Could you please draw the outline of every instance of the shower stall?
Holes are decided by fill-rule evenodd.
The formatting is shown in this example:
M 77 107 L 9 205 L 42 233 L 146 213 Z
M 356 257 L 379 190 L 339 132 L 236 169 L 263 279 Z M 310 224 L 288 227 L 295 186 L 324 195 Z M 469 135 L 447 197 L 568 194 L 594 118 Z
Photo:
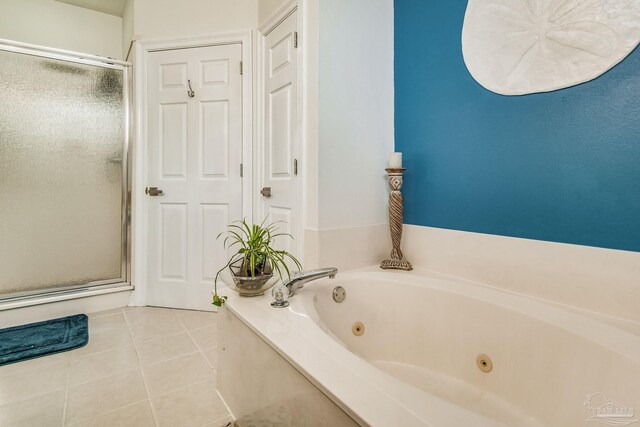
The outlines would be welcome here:
M 129 286 L 128 259 L 129 186 L 128 181 L 130 64 L 112 59 L 0 40 L 0 304 L 20 302 L 28 306 L 28 301 L 45 297 L 70 298 L 88 292 L 99 293 Z

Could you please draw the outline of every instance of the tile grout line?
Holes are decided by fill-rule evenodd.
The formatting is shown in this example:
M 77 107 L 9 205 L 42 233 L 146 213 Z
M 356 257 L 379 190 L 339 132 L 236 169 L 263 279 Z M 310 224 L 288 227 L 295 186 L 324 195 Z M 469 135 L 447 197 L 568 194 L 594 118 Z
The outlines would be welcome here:
M 189 330 L 180 319 L 180 322 L 185 330 L 200 352 L 205 359 L 216 375 L 216 390 L 217 388 L 217 366 L 213 366 L 213 364 L 209 360 L 204 352 L 206 350 L 217 349 L 218 345 L 217 340 L 217 333 L 216 336 L 216 345 L 210 348 L 202 349 L 195 339 L 191 334 L 191 331 L 194 331 L 212 327 L 213 326 L 205 326 L 198 328 L 194 328 Z M 216 323 L 214 327 L 218 328 L 217 327 L 217 318 Z
M 204 352 L 218 349 L 217 336 L 211 337 L 203 336 L 205 343 L 209 342 L 209 338 L 213 338 L 214 346 L 203 348 L 192 333 L 218 327 L 216 322 L 202 324 L 197 316 L 190 318 L 177 314 L 171 317 L 171 321 L 177 321 L 182 331 L 174 334 L 164 335 L 138 342 L 134 340 L 133 326 L 125 308 L 118 311 L 95 317 L 105 319 L 111 315 L 115 322 L 116 317 L 123 316 L 124 324 L 114 329 L 108 329 L 103 333 L 119 331 L 123 332 L 122 339 L 126 334 L 132 340 L 125 343 L 120 342 L 115 346 L 90 353 L 81 355 L 75 355 L 73 350 L 68 352 L 64 359 L 57 362 L 46 362 L 41 366 L 36 366 L 18 371 L 4 376 L 22 375 L 27 372 L 45 367 L 58 366 L 65 369 L 64 376 L 59 383 L 59 388 L 35 396 L 42 396 L 54 392 L 64 399 L 58 407 L 58 414 L 62 427 L 69 425 L 69 400 L 72 396 L 70 389 L 110 378 L 118 375 L 138 373 L 142 380 L 145 393 L 143 400 L 131 399 L 135 400 L 113 409 L 92 415 L 87 414 L 72 423 L 92 422 L 102 417 L 145 402 L 150 406 L 154 424 L 160 426 L 159 414 L 153 404 L 150 392 L 143 369 L 189 356 L 194 356 L 198 354 L 205 359 L 206 364 L 214 374 L 213 378 L 196 377 L 196 381 L 155 396 L 154 399 L 178 391 L 210 381 L 213 386 L 211 388 L 222 402 L 226 413 L 223 417 L 208 421 L 206 425 L 219 422 L 234 421 L 233 415 L 218 389 L 216 380 L 217 370 L 215 359 L 210 360 Z M 75 374 L 73 368 L 75 363 L 89 357 L 103 354 L 112 351 L 126 349 L 133 347 L 132 361 L 138 362 L 135 366 L 124 366 L 124 371 L 111 374 L 104 377 L 81 382 L 77 384 L 72 384 L 72 377 L 78 379 L 85 378 Z M 188 353 L 142 365 L 138 345 L 157 340 L 162 344 L 161 340 L 165 341 L 167 337 L 171 338 L 186 333 L 195 348 Z M 142 321 L 146 317 L 144 307 L 139 316 Z M 29 400 L 34 396 L 10 403 L 10 404 Z M 104 327 L 108 326 L 109 322 L 105 322 Z M 196 326 L 188 329 L 187 325 Z M 96 334 L 90 334 L 95 338 Z
M 184 329 L 186 333 L 189 337 L 196 347 L 198 351 L 193 353 L 189 353 L 189 355 L 199 353 L 203 357 L 207 364 L 212 370 L 216 378 L 216 389 L 217 387 L 217 371 L 216 367 L 212 365 L 212 364 L 206 356 L 203 350 L 195 339 L 191 334 L 191 330 L 188 329 L 182 321 L 178 317 L 178 320 Z M 196 330 L 207 328 L 211 326 L 204 326 L 206 327 L 191 329 Z M 182 356 L 166 360 L 174 360 L 180 357 L 187 356 L 186 355 Z M 211 348 L 217 348 L 217 343 L 216 346 Z M 161 362 L 155 362 L 158 363 L 163 363 Z
M 65 396 L 63 406 L 62 423 L 62 427 L 66 426 L 66 422 L 68 406 L 69 383 L 71 367 L 71 353 L 69 356 L 69 360 L 67 360 L 67 368 L 65 386 Z
M 198 350 L 198 352 L 190 354 L 194 354 L 199 353 L 205 360 L 216 376 L 215 386 L 214 390 L 222 402 L 227 412 L 226 415 L 215 420 L 208 421 L 202 425 L 205 426 L 211 423 L 216 423 L 221 420 L 229 419 L 234 420 L 232 413 L 226 402 L 220 394 L 217 388 L 217 370 L 205 355 L 203 350 L 191 334 L 191 330 L 188 329 L 179 317 L 178 315 L 177 319 Z M 180 390 L 184 389 L 192 385 L 203 383 L 210 380 L 203 380 L 201 381 L 197 381 L 191 384 L 183 386 L 156 396 L 158 397 Z M 201 328 L 193 328 L 192 330 L 197 330 L 211 327 L 209 326 L 205 326 Z M 216 346 L 211 348 L 217 348 L 217 341 Z M 215 326 L 217 327 L 217 322 Z
M 26 402 L 30 400 L 44 397 L 48 395 L 64 391 L 66 389 L 62 386 L 61 388 L 55 389 L 45 392 L 40 392 L 33 395 L 29 395 L 29 397 L 22 398 L 4 403 L 0 404 L 0 410 L 4 407 L 10 406 Z
M 217 419 L 212 422 L 208 422 L 199 426 L 200 427 L 207 427 L 211 425 L 213 422 L 214 426 L 212 427 L 226 427 L 217 423 L 228 421 L 226 422 L 231 423 L 235 422 L 235 420 L 231 414 L 225 416 Z
M 0 407 L 20 402 L 24 402 L 31 399 L 47 395 L 48 394 L 61 391 L 65 389 L 66 385 L 66 374 L 65 377 L 65 386 L 61 386 L 57 388 L 53 388 L 47 391 L 37 391 L 33 394 L 29 394 L 28 397 L 20 398 L 16 400 L 7 401 L 3 403 L 0 403 Z M 68 365 L 68 360 L 63 360 L 55 362 L 48 362 L 41 366 L 36 367 L 23 370 L 2 376 L 0 376 L 0 382 L 4 379 L 9 377 L 14 376 L 18 377 L 39 369 L 46 368 L 44 367 L 51 368 L 52 365 L 61 364 L 66 363 L 64 364 Z M 49 356 L 44 356 L 38 359 L 43 359 L 52 355 L 47 355 Z
M 142 370 L 143 366 L 146 367 L 153 366 L 164 362 L 171 361 L 184 357 L 199 353 L 202 353 L 198 345 L 188 331 L 180 321 L 179 324 L 183 327 L 183 331 L 178 333 L 164 336 L 145 341 L 140 342 L 137 344 L 142 344 L 150 342 L 150 341 L 163 340 L 163 341 L 167 338 L 175 337 L 179 335 L 186 334 L 196 347 L 196 351 L 192 351 L 176 356 L 170 357 L 166 359 L 156 361 L 151 363 L 147 363 L 143 364 L 141 360 L 139 354 L 138 356 L 140 360 L 140 369 Z M 134 346 L 137 353 L 137 347 L 134 341 Z M 204 358 L 208 361 L 204 355 L 202 354 Z M 177 317 L 175 320 L 178 321 Z
M 193 336 L 191 335 L 191 331 L 187 329 L 185 325 L 180 321 L 187 334 L 192 341 L 195 345 L 198 350 L 198 351 L 204 358 L 215 373 L 217 373 L 216 367 L 212 366 L 212 364 L 208 359 L 204 353 L 204 351 L 200 346 Z M 194 329 L 192 330 L 196 330 L 198 329 Z M 216 347 L 217 349 L 217 344 Z
M 96 317 L 89 315 L 89 327 L 90 329 L 91 318 L 96 319 L 114 316 L 122 315 L 125 321 L 125 326 L 96 332 L 95 331 L 94 335 L 100 335 L 110 333 L 114 333 L 127 330 L 128 334 L 132 339 L 131 343 L 132 347 L 134 344 L 133 339 L 129 330 L 128 324 L 126 322 L 126 318 L 122 309 L 121 309 L 120 313 L 113 313 L 106 315 L 100 315 Z M 125 346 L 123 345 L 120 345 L 112 347 L 77 356 L 71 360 L 80 360 L 87 357 L 92 356 L 117 349 Z
M 71 385 L 70 386 L 69 388 L 73 388 L 86 385 L 94 382 L 107 380 L 120 375 L 129 374 L 135 372 L 136 370 L 140 371 L 140 366 L 136 367 L 138 368 L 133 368 L 118 372 L 110 374 L 106 376 L 102 377 L 98 377 L 94 379 Z
M 138 365 L 129 369 L 109 375 L 72 385 L 71 387 L 69 383 L 72 370 L 71 364 L 75 360 L 81 360 L 86 357 L 101 353 L 122 349 L 127 347 L 127 345 L 120 346 L 81 356 L 76 359 L 70 358 L 68 362 L 69 364 L 69 368 L 67 378 L 66 400 L 68 398 L 69 389 L 85 385 L 97 381 L 102 381 L 120 375 L 127 374 L 138 371 L 144 382 L 138 356 L 132 339 L 131 346 L 138 359 Z M 121 407 L 115 408 L 109 411 L 100 413 L 92 417 L 84 418 L 74 423 L 76 425 L 81 422 L 91 421 L 100 416 L 112 413 L 150 399 L 147 392 L 146 399 L 130 403 Z M 132 332 L 129 329 L 126 317 L 125 315 L 125 322 L 127 326 L 123 329 L 128 331 L 130 337 Z M 65 402 L 65 424 L 66 422 L 66 401 Z
M 227 411 L 227 416 L 231 418 L 232 422 L 234 422 L 236 421 L 235 417 L 232 412 L 226 401 L 220 393 L 217 386 L 217 382 L 216 385 L 215 391 L 220 399 L 224 405 Z
M 136 325 L 130 325 L 128 319 L 126 320 L 129 325 L 129 327 L 132 338 L 134 345 L 137 343 L 140 344 L 167 338 L 175 336 L 183 333 L 187 330 L 185 329 L 181 322 L 179 322 L 177 317 L 171 319 L 166 319 L 164 320 L 178 321 L 178 324 L 183 327 L 183 331 L 178 332 L 165 335 L 159 336 L 154 337 L 143 340 L 136 341 L 135 337 L 133 334 L 132 328 L 137 327 Z
M 88 421 L 92 421 L 99 417 L 107 415 L 118 412 L 119 411 L 134 406 L 143 402 L 148 402 L 148 398 L 143 400 L 136 401 L 134 402 L 126 405 L 106 412 L 101 413 L 93 417 L 86 418 L 79 420 L 76 422 L 70 425 L 70 427 L 72 427 Z
M 91 357 L 102 354 L 107 352 L 116 350 L 121 349 L 127 347 L 127 344 L 123 344 L 125 345 L 121 345 L 94 352 L 75 357 L 74 359 L 69 361 L 75 361 L 82 360 L 86 358 Z M 134 343 L 132 341 L 131 346 L 131 347 L 135 347 Z
M 124 312 L 123 308 L 119 308 L 113 310 L 101 311 L 93 313 L 88 313 L 89 318 L 98 318 L 111 316 L 116 315 L 119 313 L 123 314 Z M 106 313 L 109 312 L 108 314 Z
M 42 398 L 49 395 L 64 392 L 65 396 L 62 405 L 62 409 L 61 426 L 64 427 L 66 412 L 67 389 L 69 374 L 69 367 L 70 361 L 68 360 L 53 362 L 46 362 L 43 366 L 30 368 L 0 377 L 0 379 L 15 375 L 23 375 L 26 373 L 45 367 L 49 368 L 54 365 L 64 363 L 65 377 L 64 386 L 46 391 L 38 391 L 33 394 L 26 395 L 25 397 L 5 402 L 0 404 L 0 409 L 24 403 L 34 399 Z M 55 356 L 55 354 L 41 357 L 38 359 L 46 359 L 46 357 Z M 70 351 L 59 353 L 58 354 L 70 353 Z
M 172 357 L 151 363 L 143 364 L 140 365 L 140 367 L 141 371 L 143 367 L 146 368 L 158 365 L 159 364 L 167 362 L 172 361 L 185 357 L 201 353 L 197 350 L 191 352 Z
M 140 372 L 148 402 L 151 409 L 152 414 L 155 425 L 159 427 L 159 422 L 154 405 L 153 405 L 147 384 L 142 370 L 142 366 L 139 364 L 138 368 Z M 123 310 L 125 321 L 127 324 L 129 332 L 134 343 L 134 350 L 138 358 L 139 363 L 140 361 L 140 356 L 137 347 L 135 346 L 135 342 L 129 321 L 125 310 Z
M 66 421 L 68 409 L 69 384 L 72 366 L 72 361 L 74 360 L 72 350 L 69 354 L 69 358 L 67 361 L 67 369 L 65 387 L 65 396 L 63 406 L 62 427 L 66 426 Z M 94 318 L 107 317 L 112 315 L 116 315 L 119 313 L 115 312 L 115 313 L 94 317 Z M 88 333 L 91 333 L 90 329 L 89 322 L 92 316 L 89 314 L 88 325 Z M 119 309 L 120 313 L 124 315 L 124 311 L 121 309 Z M 81 359 L 82 357 L 77 358 Z M 90 337 L 87 338 L 90 339 Z
M 201 384 L 207 382 L 212 381 L 209 379 L 202 379 L 204 380 L 199 380 L 191 383 L 189 384 L 183 385 L 177 388 L 167 391 L 164 392 L 154 397 L 157 398 L 173 393 L 177 391 L 180 391 L 192 386 Z
M 199 350 L 202 356 L 207 362 L 215 374 L 216 378 L 215 383 L 215 387 L 214 391 L 222 402 L 227 411 L 227 415 L 211 422 L 217 423 L 218 421 L 230 418 L 232 422 L 235 421 L 233 414 L 225 400 L 220 393 L 218 389 L 217 382 L 217 366 L 214 367 L 211 361 L 208 359 L 199 345 L 193 337 L 182 321 L 181 320 L 182 325 L 191 339 Z M 217 339 L 216 335 L 216 346 L 214 347 L 217 351 L 218 346 Z M 192 330 L 204 329 L 205 327 L 201 328 L 197 328 Z M 218 327 L 217 320 L 215 327 Z M 207 426 L 206 422 L 203 426 Z
M 208 378 L 203 380 L 194 382 L 174 389 L 155 396 L 156 399 L 167 395 L 173 393 L 184 390 L 192 386 L 202 384 L 210 381 Z M 203 424 L 204 427 L 214 422 L 216 422 L 222 419 L 231 418 L 234 422 L 233 416 L 228 407 L 226 403 L 219 393 L 216 386 L 214 389 L 215 392 L 223 403 L 228 413 L 223 417 L 208 421 Z M 155 419 L 155 410 L 150 398 L 150 404 Z M 159 424 L 156 425 L 159 427 Z

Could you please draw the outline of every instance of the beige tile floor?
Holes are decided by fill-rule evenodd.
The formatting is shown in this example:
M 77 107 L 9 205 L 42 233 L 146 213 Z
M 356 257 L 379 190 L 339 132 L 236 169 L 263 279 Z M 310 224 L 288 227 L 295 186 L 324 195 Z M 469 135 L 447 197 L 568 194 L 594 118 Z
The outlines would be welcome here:
M 90 342 L 85 347 L 68 352 L 0 367 L 0 426 L 22 427 L 77 426 L 169 426 L 173 427 L 184 426 L 224 426 L 232 420 L 228 409 L 216 390 L 216 313 L 146 307 L 142 308 L 127 308 L 89 315 Z

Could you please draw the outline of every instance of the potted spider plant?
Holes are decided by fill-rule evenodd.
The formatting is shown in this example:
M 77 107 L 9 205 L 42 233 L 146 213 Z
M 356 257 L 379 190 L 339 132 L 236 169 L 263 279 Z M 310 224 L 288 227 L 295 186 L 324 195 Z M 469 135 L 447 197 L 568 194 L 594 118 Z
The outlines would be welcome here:
M 238 250 L 230 258 L 224 267 L 217 272 L 214 281 L 214 287 L 213 304 L 220 307 L 226 300 L 227 296 L 219 296 L 217 292 L 217 285 L 220 275 L 228 267 L 237 290 L 241 296 L 254 296 L 261 295 L 268 289 L 267 284 L 275 272 L 282 279 L 284 275 L 290 278 L 291 272 L 286 260 L 291 261 L 299 271 L 302 265 L 293 255 L 286 251 L 273 248 L 273 240 L 277 237 L 281 236 L 293 238 L 290 234 L 277 232 L 277 222 L 266 224 L 266 219 L 260 224 L 249 225 L 245 219 L 228 225 L 226 231 L 219 234 L 217 238 L 225 236 L 223 243 L 225 249 L 237 246 Z

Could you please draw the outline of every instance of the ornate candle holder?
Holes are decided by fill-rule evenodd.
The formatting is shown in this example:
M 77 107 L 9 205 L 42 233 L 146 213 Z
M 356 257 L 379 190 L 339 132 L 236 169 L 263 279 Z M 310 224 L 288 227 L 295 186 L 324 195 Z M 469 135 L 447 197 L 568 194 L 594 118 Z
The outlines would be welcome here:
M 382 261 L 380 267 L 386 269 L 412 270 L 412 266 L 410 262 L 402 259 L 403 255 L 400 248 L 403 228 L 403 197 L 401 191 L 403 179 L 404 168 L 389 168 L 385 169 L 388 174 L 388 181 L 391 191 L 389 195 L 389 221 L 392 244 L 392 249 L 390 259 L 386 259 Z

